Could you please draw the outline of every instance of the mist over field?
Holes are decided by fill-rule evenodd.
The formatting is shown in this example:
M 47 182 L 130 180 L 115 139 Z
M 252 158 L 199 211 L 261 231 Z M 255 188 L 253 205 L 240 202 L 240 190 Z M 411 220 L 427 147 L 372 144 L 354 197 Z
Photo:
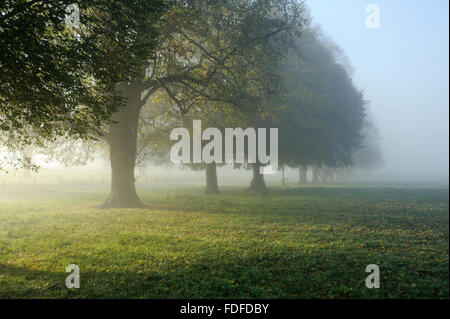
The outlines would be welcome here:
M 384 165 L 376 175 L 382 180 L 401 181 L 448 182 L 449 152 L 449 90 L 449 34 L 448 1 L 381 1 L 375 2 L 380 8 L 380 29 L 369 29 L 364 27 L 366 1 L 350 0 L 335 2 L 322 0 L 308 2 L 313 18 L 313 22 L 319 23 L 325 31 L 343 50 L 350 60 L 354 70 L 354 79 L 356 86 L 364 91 L 366 99 L 370 101 L 370 109 L 380 133 Z
M 362 0 L 147 0 L 49 1 L 13 0 L 0 3 L 0 299 L 95 298 L 177 299 L 169 312 L 174 315 L 217 314 L 222 310 L 185 305 L 191 299 L 246 299 L 250 305 L 260 300 L 290 299 L 297 308 L 299 299 L 358 299 L 449 298 L 449 4 L 447 0 L 379 0 L 372 3 Z M 252 311 L 237 310 L 241 315 L 256 314 Z
M 365 1 L 356 0 L 337 3 L 325 0 L 306 2 L 312 17 L 312 25 L 319 25 L 325 36 L 330 38 L 342 51 L 351 70 L 354 83 L 357 88 L 363 91 L 364 97 L 368 102 L 368 112 L 376 127 L 381 152 L 382 164 L 373 169 L 354 172 L 349 180 L 359 182 L 448 184 L 449 176 L 449 141 L 448 137 L 449 83 L 448 62 L 449 58 L 448 31 L 448 1 L 438 1 L 430 6 L 426 1 L 414 1 L 414 6 L 408 1 L 379 1 L 381 25 L 379 29 L 369 29 L 364 24 L 368 13 L 364 11 L 367 5 Z M 108 160 L 97 158 L 83 166 L 75 167 L 77 172 L 83 169 L 103 169 L 102 174 L 109 176 Z M 59 162 L 46 163 L 39 154 L 34 162 L 43 168 L 66 168 Z M 241 170 L 235 172 L 229 168 L 218 170 L 228 177 L 235 176 L 237 181 L 240 174 L 246 174 Z M 150 163 L 146 163 L 145 175 L 159 170 Z M 191 176 L 184 170 L 176 170 L 171 174 Z M 288 170 L 291 181 L 295 180 L 295 172 Z M 278 181 L 280 173 L 275 177 L 268 177 Z M 172 166 L 165 169 L 173 170 Z

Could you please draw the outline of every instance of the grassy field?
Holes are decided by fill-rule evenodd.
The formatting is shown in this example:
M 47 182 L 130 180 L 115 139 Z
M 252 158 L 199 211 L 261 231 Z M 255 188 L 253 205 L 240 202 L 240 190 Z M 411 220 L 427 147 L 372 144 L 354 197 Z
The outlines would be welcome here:
M 100 210 L 95 208 L 107 195 L 101 191 L 64 191 L 55 195 L 50 191 L 40 190 L 22 199 L 12 197 L 0 200 L 0 298 L 297 298 L 449 298 L 449 190 L 440 188 L 332 186 L 275 189 L 265 194 L 250 193 L 241 188 L 225 188 L 220 196 L 204 196 L 201 188 L 158 189 L 141 192 L 142 199 L 150 205 L 149 209 Z M 68 290 L 63 284 L 67 275 L 64 268 L 69 264 L 77 264 L 81 271 L 81 289 Z M 380 265 L 381 289 L 365 288 L 366 268 L 368 264 Z

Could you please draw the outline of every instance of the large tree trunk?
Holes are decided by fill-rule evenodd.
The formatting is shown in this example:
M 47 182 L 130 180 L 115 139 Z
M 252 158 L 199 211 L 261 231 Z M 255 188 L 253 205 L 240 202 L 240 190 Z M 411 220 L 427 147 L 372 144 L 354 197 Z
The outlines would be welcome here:
M 263 191 L 267 190 L 267 188 L 264 179 L 264 175 L 260 174 L 260 165 L 256 164 L 252 164 L 253 176 L 249 189 L 255 191 Z
M 208 195 L 217 194 L 221 193 L 219 191 L 218 185 L 217 172 L 217 166 L 215 162 L 209 164 L 205 164 L 206 168 L 205 167 L 206 177 L 206 188 L 205 193 Z
M 313 182 L 314 184 L 318 184 L 319 182 L 319 170 L 320 170 L 319 166 L 315 165 L 312 166 L 313 176 Z
M 298 169 L 299 169 L 299 184 L 307 184 L 307 165 L 300 165 Z
M 119 87 L 127 100 L 125 106 L 118 112 L 114 114 L 113 119 L 116 123 L 112 123 L 108 134 L 106 138 L 109 144 L 111 168 L 111 187 L 109 196 L 102 206 L 105 208 L 138 208 L 145 207 L 137 195 L 135 185 L 135 178 L 134 174 L 137 149 L 137 133 L 139 117 L 141 109 L 140 96 L 141 98 L 141 89 L 123 84 Z

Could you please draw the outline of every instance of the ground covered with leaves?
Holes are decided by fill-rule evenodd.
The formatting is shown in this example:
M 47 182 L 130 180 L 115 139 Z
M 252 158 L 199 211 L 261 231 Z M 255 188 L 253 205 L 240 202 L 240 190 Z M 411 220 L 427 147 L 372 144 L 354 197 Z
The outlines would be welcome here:
M 265 194 L 250 193 L 243 188 L 226 188 L 217 196 L 204 196 L 201 188 L 157 189 L 141 191 L 142 199 L 149 205 L 149 209 L 120 209 L 104 210 L 95 208 L 107 195 L 100 191 L 68 191 L 54 195 L 51 191 L 39 190 L 25 199 L 11 198 L 0 199 L 0 298 L 411 298 L 449 298 L 449 190 L 442 188 L 332 186 L 273 189 Z M 66 277 L 65 269 L 70 263 L 80 266 L 80 289 L 67 289 L 64 284 Z M 380 268 L 380 289 L 368 289 L 365 285 L 367 264 L 377 264 Z

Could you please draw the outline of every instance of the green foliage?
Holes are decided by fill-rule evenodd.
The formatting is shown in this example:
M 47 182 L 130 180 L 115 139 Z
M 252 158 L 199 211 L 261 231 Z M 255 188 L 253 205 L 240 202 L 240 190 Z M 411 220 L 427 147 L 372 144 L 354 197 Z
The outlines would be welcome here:
M 356 167 L 365 170 L 377 169 L 383 166 L 383 158 L 380 143 L 380 134 L 371 117 L 367 115 L 364 125 L 362 129 L 362 139 L 361 148 L 356 151 L 352 156 L 352 160 Z
M 271 86 L 275 86 L 279 79 L 276 69 L 277 64 L 285 55 L 285 49 L 297 36 L 295 30 L 301 29 L 308 20 L 302 4 L 295 1 L 266 0 L 262 1 L 225 1 L 173 1 L 171 7 L 162 17 L 159 28 L 159 40 L 154 59 L 149 65 L 148 73 L 135 85 L 141 87 L 143 97 L 141 102 L 144 106 L 140 115 L 139 138 L 138 150 L 142 157 L 159 164 L 168 163 L 169 151 L 172 144 L 168 139 L 171 129 L 179 126 L 190 128 L 193 119 L 201 119 L 205 127 L 213 126 L 217 128 L 247 126 L 250 118 L 263 111 L 261 99 L 261 88 L 269 82 Z M 201 168 L 203 165 L 192 165 L 191 168 Z M 283 12 L 283 14 L 273 14 L 273 12 Z
M 151 88 L 157 87 L 164 91 L 182 114 L 188 112 L 191 107 L 200 107 L 206 103 L 218 106 L 228 104 L 238 107 L 240 111 L 254 113 L 259 101 L 255 93 L 261 85 L 262 77 L 284 54 L 281 50 L 280 43 L 290 42 L 295 35 L 294 31 L 302 27 L 307 21 L 303 5 L 293 1 L 268 0 L 250 1 L 198 1 L 174 1 L 175 5 L 163 15 L 159 30 L 160 34 L 156 58 L 150 67 L 147 82 Z M 284 12 L 278 16 L 272 12 Z
M 104 194 L 72 192 L 60 193 L 56 201 L 42 193 L 38 200 L 29 195 L 27 200 L 9 200 L 0 203 L 0 297 L 7 298 L 314 298 L 449 298 L 448 188 L 348 187 L 282 189 L 261 195 L 246 192 L 239 188 L 223 189 L 220 197 L 205 196 L 200 189 L 164 189 L 143 193 L 142 198 L 152 206 L 148 209 L 124 209 L 100 210 L 92 208 Z M 81 272 L 81 289 L 69 291 L 62 285 L 66 277 L 65 268 L 70 263 L 79 264 Z M 381 289 L 365 288 L 365 267 L 371 263 L 379 264 L 381 273 Z
M 111 1 L 107 0 L 89 1 L 18 1 L 1 1 L 0 8 L 0 140 L 9 147 L 21 148 L 23 145 L 50 140 L 55 136 L 70 135 L 85 137 L 109 121 L 112 113 L 121 105 L 121 99 L 113 90 L 116 82 L 132 79 L 143 72 L 143 63 L 152 57 L 157 33 L 155 27 L 163 8 L 162 0 L 145 1 L 137 0 Z M 67 7 L 70 3 L 78 5 L 80 13 L 80 26 L 69 27 L 66 22 Z
M 283 79 L 281 98 L 281 106 L 277 114 L 278 122 L 280 126 L 280 158 L 283 163 L 296 167 L 300 164 L 312 164 L 325 165 L 329 167 L 343 167 L 352 164 L 352 157 L 354 153 L 361 146 L 361 135 L 365 118 L 365 102 L 361 93 L 353 85 L 350 72 L 340 61 L 340 54 L 319 31 L 312 29 L 304 29 L 298 44 L 299 52 L 292 50 L 282 69 Z

